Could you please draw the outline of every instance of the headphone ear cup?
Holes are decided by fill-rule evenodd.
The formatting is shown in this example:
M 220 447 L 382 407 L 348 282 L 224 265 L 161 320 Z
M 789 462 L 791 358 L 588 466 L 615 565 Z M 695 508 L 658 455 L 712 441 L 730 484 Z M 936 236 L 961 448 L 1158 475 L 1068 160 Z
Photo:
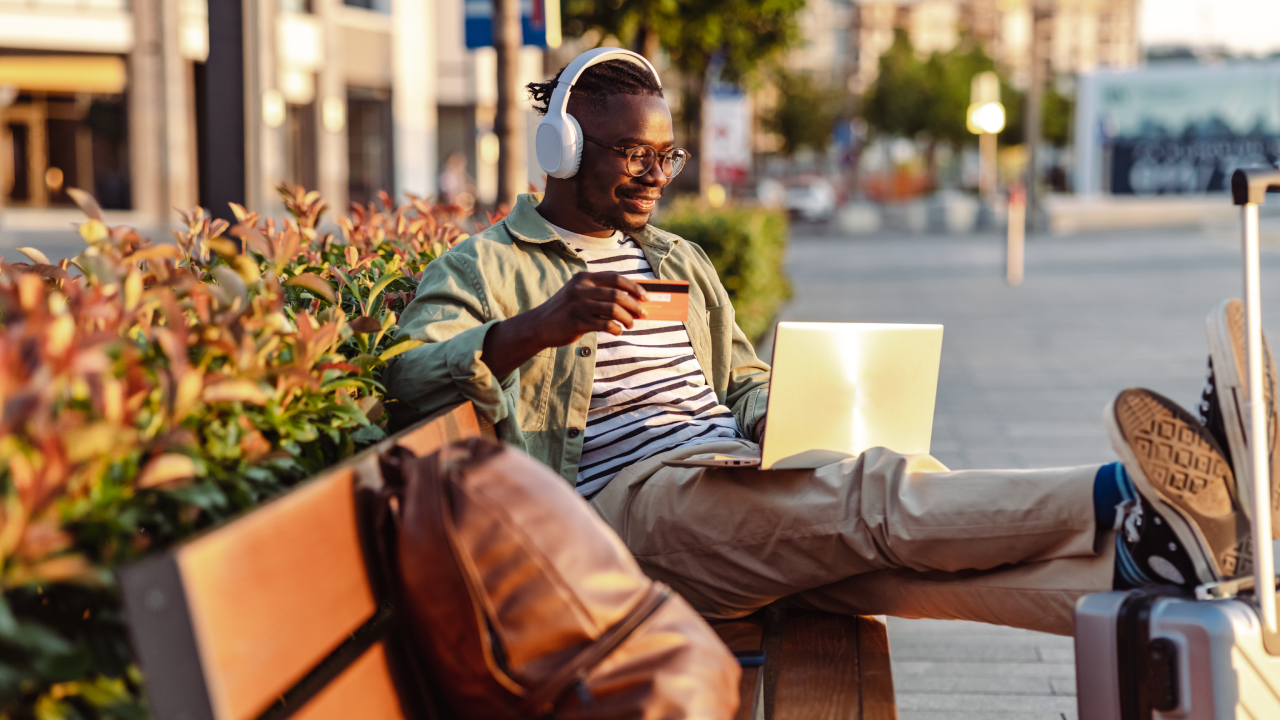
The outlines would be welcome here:
M 585 142 L 583 133 L 580 125 L 575 117 L 566 113 L 565 117 L 574 131 L 574 140 L 573 156 L 569 166 L 569 171 L 565 178 L 571 177 L 577 173 L 581 166 L 581 161 Z
M 539 124 L 535 137 L 535 151 L 537 160 L 542 171 L 554 177 L 559 170 L 564 166 L 563 138 L 561 129 L 562 125 L 554 115 L 548 114 Z

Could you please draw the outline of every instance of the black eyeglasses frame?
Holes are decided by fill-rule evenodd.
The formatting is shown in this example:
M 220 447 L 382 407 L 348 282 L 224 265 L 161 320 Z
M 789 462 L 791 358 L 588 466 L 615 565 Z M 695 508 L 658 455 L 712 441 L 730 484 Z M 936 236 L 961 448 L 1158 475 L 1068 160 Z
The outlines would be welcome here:
M 633 177 L 640 177 L 651 171 L 656 163 L 663 175 L 669 180 L 677 176 L 687 164 L 693 155 L 685 148 L 672 148 L 665 152 L 661 152 L 649 145 L 638 145 L 627 147 L 612 145 L 584 134 L 584 139 L 607 149 L 613 150 L 623 156 L 627 161 L 627 173 Z M 642 172 L 632 173 L 629 166 L 634 152 L 646 148 L 654 153 L 654 160 Z M 682 152 L 685 156 L 684 162 L 671 175 L 667 175 L 666 171 L 661 168 L 676 152 Z

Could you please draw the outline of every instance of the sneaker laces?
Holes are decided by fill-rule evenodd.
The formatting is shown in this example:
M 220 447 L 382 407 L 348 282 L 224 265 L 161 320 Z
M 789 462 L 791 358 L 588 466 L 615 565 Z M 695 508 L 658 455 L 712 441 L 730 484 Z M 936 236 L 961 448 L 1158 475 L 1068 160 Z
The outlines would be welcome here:
M 1215 374 L 1211 358 L 1208 363 L 1208 369 L 1204 387 L 1201 394 L 1199 403 L 1197 407 L 1198 414 L 1198 418 L 1202 424 L 1208 425 L 1215 400 L 1216 392 Z
M 1120 504 L 1117 516 L 1117 530 L 1123 530 L 1125 541 L 1131 545 L 1136 545 L 1140 539 L 1143 522 L 1143 509 L 1141 503 L 1135 500 L 1129 500 Z

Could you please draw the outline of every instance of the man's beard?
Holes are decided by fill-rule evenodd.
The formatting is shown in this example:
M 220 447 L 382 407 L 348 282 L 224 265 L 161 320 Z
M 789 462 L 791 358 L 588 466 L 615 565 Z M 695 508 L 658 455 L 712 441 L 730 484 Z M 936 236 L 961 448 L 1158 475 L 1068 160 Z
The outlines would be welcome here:
M 639 231 L 648 224 L 646 220 L 638 224 L 628 221 L 622 207 L 618 205 L 599 207 L 591 204 L 582 191 L 582 176 L 576 178 L 578 185 L 575 201 L 577 209 L 592 220 L 607 229 L 619 230 L 628 233 Z

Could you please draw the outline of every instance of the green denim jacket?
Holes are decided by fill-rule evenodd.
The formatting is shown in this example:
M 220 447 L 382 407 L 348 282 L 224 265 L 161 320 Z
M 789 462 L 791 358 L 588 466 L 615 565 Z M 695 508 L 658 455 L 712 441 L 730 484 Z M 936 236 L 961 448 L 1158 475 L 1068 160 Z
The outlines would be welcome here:
M 426 267 L 415 298 L 402 315 L 397 339 L 414 339 L 427 343 L 392 359 L 382 376 L 389 394 L 400 406 L 396 419 L 403 421 L 422 417 L 465 400 L 472 400 L 479 414 L 494 423 L 498 436 L 548 465 L 572 484 L 576 478 L 593 384 L 597 333 L 587 333 L 574 345 L 543 350 L 507 377 L 497 379 L 480 359 L 485 335 L 494 324 L 537 306 L 551 298 L 574 274 L 588 270 L 586 263 L 535 210 L 539 196 L 521 195 L 509 217 L 459 244 Z M 670 233 L 648 226 L 633 235 L 658 278 L 690 281 L 689 317 L 686 325 L 697 360 L 720 401 L 733 411 L 740 430 L 750 438 L 766 410 L 770 373 L 736 323 L 731 302 L 704 250 Z

